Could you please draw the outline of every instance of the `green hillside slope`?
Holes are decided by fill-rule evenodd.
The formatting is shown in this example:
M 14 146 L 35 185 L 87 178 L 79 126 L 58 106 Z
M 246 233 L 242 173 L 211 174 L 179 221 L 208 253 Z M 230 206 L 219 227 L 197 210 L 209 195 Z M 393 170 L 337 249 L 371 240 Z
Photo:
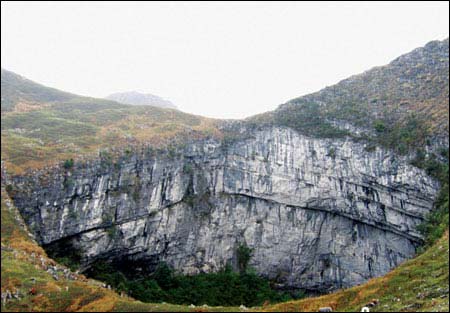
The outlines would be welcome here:
M 66 101 L 75 98 L 81 98 L 81 97 L 65 92 L 60 91 L 56 89 L 43 86 L 14 73 L 3 69 L 1 69 L 1 110 L 2 114 L 7 112 L 20 111 L 24 111 L 36 109 L 47 103 L 59 101 Z
M 424 46 L 402 56 L 384 66 L 377 67 L 311 94 L 294 99 L 280 106 L 277 110 L 261 114 L 248 119 L 255 124 L 267 124 L 288 126 L 308 135 L 323 137 L 340 137 L 352 134 L 355 138 L 372 141 L 402 153 L 436 144 L 439 138 L 448 138 L 449 124 L 449 39 L 441 41 L 433 41 Z M 364 130 L 358 135 L 351 127 Z
M 129 147 L 138 146 L 143 143 L 157 147 L 173 143 L 181 143 L 188 138 L 202 138 L 206 136 L 220 136 L 215 120 L 189 114 L 174 109 L 164 109 L 146 105 L 138 106 L 127 105 L 108 100 L 77 96 L 40 85 L 8 71 L 2 70 L 1 74 L 2 88 L 1 145 L 1 157 L 8 171 L 14 173 L 21 173 L 26 169 L 35 169 L 47 165 L 56 164 L 71 158 L 97 156 L 99 150 L 114 147 Z M 23 105 L 26 100 L 27 106 Z

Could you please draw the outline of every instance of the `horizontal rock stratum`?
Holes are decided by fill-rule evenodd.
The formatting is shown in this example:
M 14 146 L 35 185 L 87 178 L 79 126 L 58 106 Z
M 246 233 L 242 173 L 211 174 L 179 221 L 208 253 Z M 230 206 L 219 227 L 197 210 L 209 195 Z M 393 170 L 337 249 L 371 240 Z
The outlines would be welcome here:
M 69 170 L 61 168 L 26 176 L 14 176 L 15 202 L 30 229 L 44 246 L 61 242 L 81 252 L 84 267 L 99 258 L 145 260 L 149 265 L 164 261 L 180 272 L 191 274 L 218 270 L 227 264 L 237 265 L 236 249 L 242 243 L 253 249 L 253 256 L 250 263 L 260 274 L 276 280 L 285 288 L 302 288 L 313 291 L 327 291 L 361 283 L 372 277 L 382 275 L 414 255 L 420 237 L 415 228 L 430 210 L 439 185 L 422 170 L 409 164 L 407 157 L 401 157 L 381 148 L 367 152 L 365 144 L 346 139 L 322 139 L 307 137 L 287 128 L 269 127 L 254 132 L 252 137 L 226 145 L 214 140 L 197 140 L 170 156 L 156 154 L 150 151 L 126 152 L 117 163 L 99 160 L 76 164 Z

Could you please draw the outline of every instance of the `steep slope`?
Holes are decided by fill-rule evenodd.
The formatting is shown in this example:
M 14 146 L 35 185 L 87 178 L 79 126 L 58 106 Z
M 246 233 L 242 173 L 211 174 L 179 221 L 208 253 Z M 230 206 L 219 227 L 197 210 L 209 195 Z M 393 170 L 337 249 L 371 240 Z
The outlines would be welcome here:
M 315 93 L 294 99 L 280 106 L 277 110 L 248 119 L 252 122 L 288 126 L 308 135 L 326 137 L 342 137 L 350 134 L 358 138 L 368 139 L 401 153 L 405 153 L 413 149 L 432 149 L 441 146 L 448 146 L 449 118 L 449 40 L 433 41 L 398 58 L 387 65 L 372 69 L 344 80 L 335 85 L 323 89 Z
M 157 107 L 174 109 L 178 109 L 173 103 L 160 97 L 150 94 L 146 94 L 133 91 L 126 92 L 114 93 L 104 98 L 111 100 L 124 104 L 137 105 L 149 105 Z

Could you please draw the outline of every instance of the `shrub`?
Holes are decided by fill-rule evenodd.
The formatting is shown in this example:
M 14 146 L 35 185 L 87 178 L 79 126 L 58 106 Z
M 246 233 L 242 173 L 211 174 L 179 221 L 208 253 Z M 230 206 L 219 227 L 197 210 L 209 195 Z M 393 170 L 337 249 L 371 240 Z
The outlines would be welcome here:
M 10 194 L 13 190 L 13 186 L 11 184 L 7 184 L 9 185 L 6 185 L 5 189 L 8 194 Z
M 372 144 L 369 144 L 365 146 L 364 149 L 367 152 L 372 152 L 376 151 L 376 145 Z
M 107 228 L 107 230 L 106 231 L 109 237 L 109 238 L 113 240 L 114 239 L 118 236 L 118 230 L 116 225 L 112 225 L 111 227 Z
M 383 121 L 379 120 L 378 120 L 374 122 L 374 126 L 375 130 L 379 133 L 381 133 L 385 132 L 386 128 L 386 127 Z
M 75 271 L 80 267 L 80 263 L 74 260 L 75 259 L 67 256 L 63 256 L 65 257 L 57 257 L 56 256 L 55 261 L 69 268 L 73 271 Z
M 74 210 L 76 209 L 73 209 L 69 211 L 69 218 L 72 219 L 78 219 L 79 216 L 78 215 L 77 211 Z
M 449 171 L 448 164 L 443 164 L 433 160 L 425 163 L 426 170 L 432 175 L 438 178 L 441 182 L 441 188 L 433 206 L 433 210 L 426 216 L 424 221 L 417 228 L 420 233 L 424 236 L 425 244 L 422 250 L 427 247 L 432 245 L 437 240 L 442 237 L 445 231 L 449 226 L 449 182 L 448 184 Z
M 424 220 L 417 228 L 424 238 L 424 246 L 420 248 L 422 250 L 432 245 L 436 240 L 440 238 L 449 226 L 449 182 L 448 149 L 442 147 L 438 153 L 445 161 L 439 161 L 437 155 L 432 154 L 428 157 L 422 149 L 418 149 L 415 157 L 411 162 L 412 165 L 425 170 L 427 174 L 437 179 L 441 183 L 441 187 L 432 209 L 432 211 L 426 216 Z
M 151 278 L 155 280 L 161 288 L 165 289 L 169 289 L 175 286 L 176 284 L 174 279 L 174 275 L 173 271 L 167 264 L 163 262 L 158 265 L 155 271 L 151 276 Z
M 105 150 L 99 152 L 100 162 L 100 166 L 102 170 L 106 170 L 107 169 L 113 165 L 113 155 L 109 151 Z
M 63 165 L 64 168 L 67 169 L 67 170 L 72 168 L 74 164 L 74 160 L 71 158 L 72 159 L 65 160 L 64 164 Z
M 239 271 L 244 274 L 247 270 L 248 264 L 251 258 L 252 253 L 252 249 L 250 248 L 246 245 L 245 244 L 241 244 L 237 249 L 237 255 Z
M 421 168 L 424 166 L 425 165 L 423 165 L 426 159 L 426 155 L 423 149 L 418 149 L 414 158 L 410 163 L 414 166 Z
M 189 175 L 193 173 L 193 169 L 191 164 L 187 163 L 185 165 L 184 163 L 183 169 L 183 173 L 188 174 L 189 174 Z
M 426 216 L 425 221 L 418 226 L 419 232 L 424 236 L 425 242 L 425 247 L 431 246 L 434 242 L 441 238 L 446 229 L 448 229 L 449 225 L 449 196 L 448 183 L 440 192 L 436 201 L 434 209 Z
M 125 286 L 125 290 L 121 289 L 126 292 L 128 281 L 124 274 L 119 271 L 117 271 L 111 263 L 102 260 L 94 263 L 87 273 L 92 275 L 96 278 L 116 288 L 119 286 Z
M 167 156 L 169 159 L 173 159 L 178 155 L 176 147 L 177 146 L 171 145 L 170 144 L 167 148 Z
M 132 274 L 124 275 L 119 267 L 115 268 L 112 264 L 104 261 L 98 261 L 88 270 L 87 274 L 112 286 L 117 290 L 125 291 L 137 299 L 146 302 L 167 302 L 177 304 L 193 304 L 198 305 L 207 304 L 213 306 L 237 306 L 243 304 L 247 306 L 261 305 L 265 302 L 274 302 L 287 301 L 293 298 L 288 293 L 280 292 L 271 288 L 271 281 L 259 276 L 251 269 L 239 273 L 232 270 L 231 266 L 227 266 L 215 273 L 203 273 L 191 276 L 177 274 L 165 263 L 159 263 L 154 272 L 150 274 Z M 237 251 L 240 251 L 241 259 L 246 268 L 251 255 L 251 249 L 241 244 Z M 302 294 L 297 294 L 295 298 L 302 296 Z
M 328 156 L 334 159 L 336 156 L 336 149 L 334 147 L 330 147 L 332 148 L 329 148 L 327 155 Z

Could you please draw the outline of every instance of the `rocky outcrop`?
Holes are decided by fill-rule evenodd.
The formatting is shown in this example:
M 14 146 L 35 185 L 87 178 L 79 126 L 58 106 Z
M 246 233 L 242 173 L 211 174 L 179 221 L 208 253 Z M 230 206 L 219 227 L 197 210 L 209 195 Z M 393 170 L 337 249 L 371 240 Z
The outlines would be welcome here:
M 13 178 L 14 200 L 30 229 L 43 246 L 63 242 L 82 252 L 85 267 L 98 258 L 125 258 L 145 260 L 149 265 L 164 261 L 183 273 L 192 274 L 217 270 L 227 264 L 237 264 L 236 249 L 243 242 L 254 250 L 250 263 L 260 274 L 276 280 L 284 287 L 323 291 L 359 284 L 371 277 L 382 275 L 403 261 L 413 256 L 420 237 L 415 228 L 431 208 L 439 184 L 422 171 L 410 165 L 406 159 L 379 148 L 366 152 L 364 144 L 345 139 L 316 139 L 303 136 L 290 129 L 277 127 L 255 131 L 250 138 L 225 145 L 213 140 L 193 143 L 168 155 L 159 155 L 147 150 L 137 153 L 127 153 L 116 163 L 104 159 L 78 164 L 68 170 L 61 169 L 39 174 Z

